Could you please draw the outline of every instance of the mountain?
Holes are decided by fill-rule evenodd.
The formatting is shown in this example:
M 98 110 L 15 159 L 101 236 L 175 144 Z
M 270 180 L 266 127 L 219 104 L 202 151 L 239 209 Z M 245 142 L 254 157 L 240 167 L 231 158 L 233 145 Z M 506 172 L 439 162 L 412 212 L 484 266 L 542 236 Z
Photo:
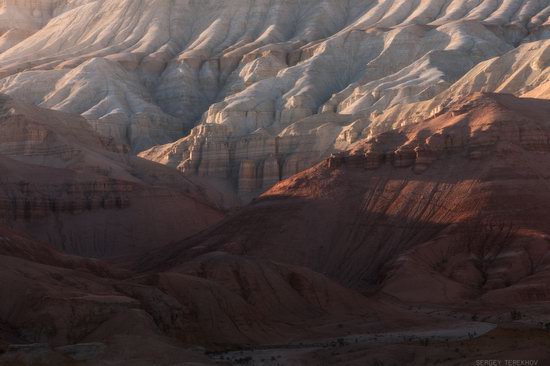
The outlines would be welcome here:
M 6 0 L 2 2 L 5 51 L 0 54 L 0 91 L 40 106 L 83 115 L 98 133 L 130 145 L 135 153 L 152 147 L 141 156 L 178 168 L 187 174 L 225 180 L 246 201 L 279 181 L 313 165 L 337 150 L 344 150 L 357 140 L 387 129 L 388 123 L 401 124 L 422 120 L 464 96 L 460 92 L 506 92 L 544 97 L 548 87 L 548 20 L 550 5 L 547 0 L 468 1 L 450 0 L 403 1 L 399 0 L 303 0 L 297 1 L 239 0 L 215 1 L 53 0 L 37 2 Z M 500 75 L 487 84 L 483 80 L 497 74 L 497 68 L 508 74 L 509 82 L 500 83 Z M 387 110 L 396 118 L 389 123 Z M 421 103 L 434 99 L 428 108 Z
M 0 218 L 0 222 L 27 233 L 39 240 L 46 241 L 68 253 L 94 257 L 110 257 L 123 255 L 165 244 L 200 231 L 223 217 L 223 212 L 211 202 L 222 202 L 216 191 L 200 186 L 173 170 L 128 154 L 128 148 L 96 134 L 83 117 L 40 108 L 20 102 L 6 96 L 0 96 Z
M 0 293 L 2 300 L 0 310 L 0 365 L 73 365 L 77 364 L 112 365 L 172 365 L 176 362 L 198 362 L 192 365 L 209 365 L 214 364 L 197 345 L 206 346 L 214 350 L 248 344 L 285 342 L 302 337 L 320 337 L 343 332 L 341 324 L 346 324 L 346 331 L 381 328 L 383 319 L 414 319 L 396 308 L 392 313 L 381 309 L 376 303 L 307 269 L 264 261 L 255 261 L 241 257 L 212 253 L 171 271 L 143 273 L 118 269 L 99 261 L 61 254 L 37 242 L 4 227 L 0 227 Z
M 322 365 L 472 365 L 484 360 L 535 360 L 538 365 L 550 360 L 550 223 L 550 0 L 0 0 L 0 365 L 93 366 Z
M 0 224 L 0 321 L 0 364 L 171 365 L 180 361 L 209 366 L 215 360 L 236 364 L 250 362 L 319 364 L 319 360 L 331 365 L 392 363 L 405 364 L 441 364 L 441 358 L 463 365 L 488 357 L 532 357 L 547 360 L 548 332 L 538 329 L 546 311 L 549 260 L 547 170 L 550 139 L 550 101 L 516 97 L 506 94 L 475 94 L 455 104 L 447 112 L 426 121 L 359 141 L 346 153 L 334 155 L 309 170 L 281 182 L 251 204 L 195 236 L 126 260 L 125 269 L 97 260 L 68 256 Z M 43 115 L 49 112 L 25 106 Z
M 550 73 L 548 67 L 550 41 L 539 41 L 526 43 L 503 55 L 480 63 L 448 89 L 430 100 L 399 106 L 391 107 L 376 116 L 376 126 L 370 129 L 370 133 L 378 131 L 386 131 L 396 126 L 418 122 L 446 111 L 453 103 L 475 92 L 491 91 L 501 93 L 508 93 L 520 96 L 544 99 L 549 99 L 549 83 Z
M 235 255 L 251 256 L 307 267 L 324 274 L 346 286 L 369 292 L 384 292 L 409 303 L 455 304 L 465 300 L 481 301 L 485 304 L 525 303 L 548 300 L 547 280 L 550 256 L 549 227 L 546 219 L 550 202 L 547 188 L 549 183 L 550 101 L 516 97 L 506 94 L 477 94 L 461 100 L 440 116 L 358 142 L 347 153 L 334 155 L 318 165 L 278 184 L 239 212 L 198 235 L 144 257 L 142 263 L 155 270 L 176 266 L 204 253 L 221 251 Z

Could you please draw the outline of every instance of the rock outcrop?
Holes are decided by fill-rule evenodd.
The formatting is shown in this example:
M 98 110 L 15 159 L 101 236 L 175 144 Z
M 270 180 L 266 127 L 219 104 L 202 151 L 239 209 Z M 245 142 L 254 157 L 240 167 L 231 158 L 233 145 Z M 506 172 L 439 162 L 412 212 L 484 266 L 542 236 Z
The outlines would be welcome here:
M 544 98 L 548 93 L 548 1 L 517 0 L 501 1 L 428 0 L 418 4 L 403 1 L 327 0 L 280 1 L 257 0 L 201 1 L 137 1 L 52 0 L 40 2 L 4 0 L 0 28 L 6 30 L 0 42 L 0 91 L 44 107 L 83 115 L 98 133 L 130 145 L 134 153 L 158 145 L 141 156 L 177 167 L 187 174 L 221 178 L 244 196 L 254 196 L 270 185 L 273 178 L 263 179 L 264 162 L 272 156 L 279 162 L 279 177 L 287 177 L 368 136 L 398 126 L 423 120 L 470 92 L 506 92 Z M 245 181 L 239 184 L 241 164 L 250 159 L 256 166 L 255 182 Z
M 442 92 L 432 99 L 419 102 L 392 106 L 388 109 L 370 116 L 372 123 L 363 133 L 373 134 L 408 124 L 420 122 L 427 118 L 434 117 L 448 110 L 450 106 L 475 92 L 490 92 L 509 93 L 518 96 L 549 99 L 548 89 L 550 81 L 549 47 L 550 41 L 545 40 L 526 43 L 503 55 L 480 63 L 446 90 Z
M 550 247 L 547 217 L 550 198 L 546 189 L 550 176 L 550 101 L 499 94 L 478 94 L 461 101 L 436 118 L 357 142 L 348 152 L 333 155 L 316 166 L 277 184 L 253 203 L 204 232 L 127 260 L 124 270 L 102 262 L 63 254 L 0 225 L 0 364 L 43 362 L 66 365 L 82 362 L 101 364 L 145 364 L 172 365 L 183 360 L 201 365 L 212 364 L 203 352 L 234 349 L 250 353 L 259 345 L 262 358 L 269 350 L 288 351 L 315 364 L 323 357 L 335 365 L 350 359 L 358 364 L 375 356 L 403 362 L 418 354 L 442 355 L 470 345 L 480 355 L 520 357 L 521 351 L 509 351 L 514 339 L 543 357 L 546 344 L 530 338 L 499 334 L 500 328 L 488 334 L 492 349 L 469 331 L 522 323 L 517 332 L 537 332 L 547 311 Z M 119 148 L 86 131 L 84 119 L 22 105 L 5 98 L 2 127 L 6 133 L 0 148 L 19 152 L 12 156 L 21 170 L 25 159 L 32 159 L 37 182 L 42 168 L 55 169 L 62 178 L 67 167 L 83 166 L 82 154 L 88 163 L 111 156 L 111 174 L 129 174 L 124 164 L 103 150 L 110 146 L 115 155 Z M 62 141 L 81 148 L 79 155 L 63 153 L 44 154 L 44 141 L 59 145 Z M 144 174 L 135 169 L 128 182 L 145 181 Z M 248 162 L 244 178 L 248 183 L 256 166 Z M 66 130 L 65 119 L 80 128 Z M 18 114 L 17 125 L 6 122 Z M 27 178 L 24 171 L 8 175 Z M 26 144 L 12 137 L 24 135 Z M 278 165 L 274 159 L 265 166 Z M 103 148 L 100 155 L 94 142 Z M 160 166 L 156 172 L 170 171 Z M 343 285 L 362 290 L 362 294 Z
M 550 235 L 550 0 L 0 0 L 0 366 L 25 364 L 54 365 L 198 365 L 259 363 L 263 365 L 470 364 L 481 359 L 543 359 L 549 355 Z
M 550 230 L 546 219 L 550 202 L 546 187 L 550 178 L 547 168 L 550 164 L 550 101 L 537 99 L 519 98 L 505 94 L 479 94 L 463 100 L 438 117 L 358 142 L 348 152 L 333 155 L 319 165 L 281 182 L 240 212 L 215 227 L 187 240 L 149 255 L 143 261 L 153 268 L 179 261 L 185 262 L 202 253 L 219 251 L 275 260 L 307 267 L 330 276 L 343 284 L 368 291 L 378 290 L 411 303 L 449 303 L 480 299 L 486 304 L 517 304 L 547 300 L 550 293 L 547 284 L 550 246 L 547 240 Z
M 220 219 L 224 214 L 211 201 L 218 200 L 211 190 L 205 189 L 171 169 L 128 155 L 128 148 L 95 134 L 83 117 L 42 109 L 16 101 L 6 96 L 0 96 L 0 222 L 25 231 L 37 239 L 47 242 L 70 253 L 95 257 L 115 256 L 133 253 L 172 241 L 197 232 Z
M 294 53 L 287 51 L 287 67 L 282 70 L 277 66 L 270 77 L 257 81 L 249 86 L 244 82 L 227 94 L 224 101 L 212 105 L 204 115 L 194 137 L 183 139 L 173 144 L 154 148 L 141 154 L 145 158 L 176 166 L 186 173 L 208 175 L 214 146 L 196 141 L 211 140 L 228 147 L 229 163 L 226 157 L 218 162 L 227 166 L 225 176 L 241 194 L 240 171 L 242 155 L 238 150 L 242 140 L 256 139 L 257 131 L 268 132 L 271 140 L 262 139 L 263 151 L 254 161 L 261 171 L 263 161 L 273 153 L 272 144 L 275 139 L 276 157 L 281 166 L 280 177 L 286 177 L 303 170 L 333 152 L 345 149 L 360 139 L 399 126 L 423 120 L 472 92 L 481 91 L 495 91 L 544 97 L 549 80 L 548 63 L 545 54 L 549 47 L 543 31 L 547 17 L 545 8 L 527 21 L 526 15 L 536 9 L 532 5 L 516 3 L 513 7 L 493 9 L 485 1 L 470 10 L 466 4 L 445 4 L 439 18 L 429 18 L 428 11 L 435 4 L 428 2 L 424 9 L 426 18 L 407 18 L 406 10 L 401 8 L 403 18 L 384 17 L 385 12 L 392 13 L 397 7 L 377 5 L 328 40 L 300 46 L 300 57 L 296 64 L 289 61 Z M 272 66 L 282 48 L 264 46 L 265 52 L 252 52 L 242 58 L 239 77 L 250 80 L 248 73 L 262 62 Z M 508 25 L 503 15 L 510 16 L 515 10 L 521 13 L 527 23 Z M 256 194 L 265 186 L 258 175 Z M 299 152 L 285 147 L 302 145 Z

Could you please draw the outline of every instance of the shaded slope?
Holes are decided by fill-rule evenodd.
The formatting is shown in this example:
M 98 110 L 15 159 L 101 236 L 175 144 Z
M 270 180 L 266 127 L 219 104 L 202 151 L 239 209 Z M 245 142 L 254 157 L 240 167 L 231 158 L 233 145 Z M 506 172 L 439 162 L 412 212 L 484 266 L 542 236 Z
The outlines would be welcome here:
M 293 340 L 326 337 L 354 332 L 377 331 L 384 324 L 389 327 L 414 323 L 414 319 L 399 311 L 380 310 L 378 304 L 307 269 L 221 253 L 206 255 L 169 272 L 155 273 L 135 273 L 114 268 L 100 262 L 60 254 L 10 230 L 0 227 L 0 320 L 0 364 L 10 365 L 37 357 L 47 364 L 72 364 L 71 355 L 96 364 L 139 364 L 172 365 L 176 362 L 195 362 L 210 364 L 202 352 L 192 345 L 201 345 L 214 350 L 248 345 L 285 343 Z M 19 353 L 14 348 L 5 353 L 8 344 L 23 344 Z
M 222 217 L 222 213 L 209 202 L 209 192 L 170 169 L 127 155 L 125 148 L 95 134 L 82 117 L 42 109 L 15 101 L 2 95 L 0 122 L 0 165 L 3 173 L 0 179 L 0 217 L 3 222 L 27 232 L 34 236 L 70 253 L 97 257 L 121 255 L 156 246 L 201 230 Z
M 522 301 L 547 299 L 548 237 L 549 229 L 547 219 L 550 197 L 547 193 L 550 131 L 550 104 L 545 100 L 519 99 L 509 95 L 488 94 L 470 97 L 453 106 L 450 111 L 436 118 L 359 143 L 347 154 L 335 156 L 315 167 L 280 183 L 243 210 L 206 232 L 144 258 L 142 265 L 152 268 L 171 268 L 201 253 L 220 250 L 306 266 L 331 277 L 349 286 L 365 289 L 380 289 L 406 300 L 426 302 L 445 302 L 482 296 L 489 301 Z

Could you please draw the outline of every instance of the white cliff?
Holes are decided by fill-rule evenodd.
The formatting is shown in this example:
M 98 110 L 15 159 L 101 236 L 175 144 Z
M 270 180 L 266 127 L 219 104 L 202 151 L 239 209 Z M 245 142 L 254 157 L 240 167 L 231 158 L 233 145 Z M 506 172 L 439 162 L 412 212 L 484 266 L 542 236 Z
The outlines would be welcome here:
M 224 180 L 244 196 L 251 197 L 283 177 L 289 176 L 371 134 L 424 119 L 439 112 L 463 95 L 484 90 L 542 98 L 550 97 L 548 51 L 550 0 L 381 0 L 221 0 L 158 0 L 81 0 L 7 1 L 0 2 L 0 91 L 38 105 L 83 115 L 98 133 L 128 144 L 137 152 L 151 147 L 140 156 L 179 168 L 184 173 Z

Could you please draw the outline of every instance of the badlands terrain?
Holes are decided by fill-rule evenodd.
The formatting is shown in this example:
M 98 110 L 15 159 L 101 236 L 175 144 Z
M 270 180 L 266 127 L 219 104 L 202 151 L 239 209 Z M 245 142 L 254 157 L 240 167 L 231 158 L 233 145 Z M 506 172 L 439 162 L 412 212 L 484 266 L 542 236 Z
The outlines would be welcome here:
M 440 112 L 459 98 L 476 91 L 499 92 L 539 98 L 548 97 L 548 50 L 550 3 L 546 0 L 291 0 L 206 0 L 202 1 L 132 0 L 3 0 L 0 17 L 0 92 L 42 107 L 83 115 L 97 133 L 129 145 L 131 150 L 148 159 L 177 168 L 187 174 L 219 179 L 246 201 L 279 181 L 311 166 L 335 150 L 344 150 L 360 139 L 396 126 L 417 122 Z
M 110 257 L 122 255 L 168 243 L 199 231 L 222 218 L 224 214 L 209 199 L 210 193 L 176 171 L 129 155 L 126 147 L 95 133 L 83 117 L 42 109 L 16 101 L 3 94 L 0 101 L 0 221 L 40 239 L 48 241 L 55 247 L 69 253 L 94 257 Z M 223 202 L 223 196 L 212 196 L 217 202 Z
M 550 363 L 550 37 L 550 0 L 0 0 L 0 365 L 145 365 L 174 366 L 221 365 L 295 366 L 475 365 L 477 360 L 536 360 L 540 366 Z

